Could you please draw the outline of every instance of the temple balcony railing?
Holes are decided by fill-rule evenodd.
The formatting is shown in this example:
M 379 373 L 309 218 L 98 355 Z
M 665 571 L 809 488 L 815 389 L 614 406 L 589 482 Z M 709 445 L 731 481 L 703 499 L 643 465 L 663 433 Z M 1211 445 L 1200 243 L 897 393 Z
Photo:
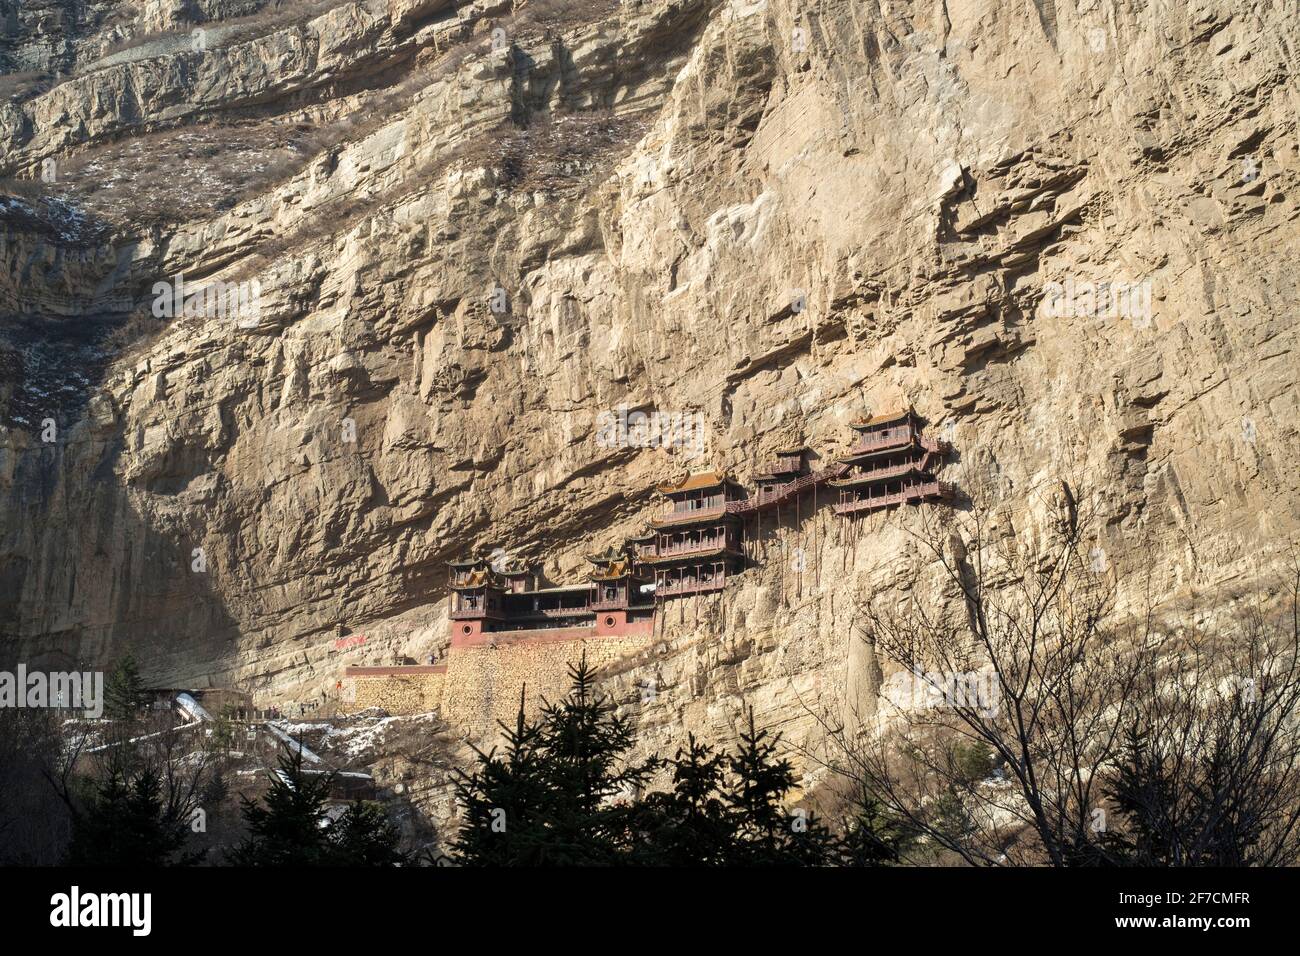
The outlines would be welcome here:
M 492 619 L 502 619 L 505 615 L 499 610 L 487 610 L 480 608 L 462 608 L 449 611 L 449 620 L 472 620 L 489 618 Z
M 590 605 L 590 609 L 594 611 L 621 610 L 628 608 L 628 601 L 626 597 L 594 601 Z
M 548 620 L 544 625 L 540 626 L 526 619 L 519 619 L 508 621 L 496 627 L 486 635 L 489 639 L 498 636 L 526 634 L 530 631 L 545 631 L 572 630 L 577 634 L 585 632 L 589 633 L 592 625 L 589 619 L 575 620 L 583 615 L 572 615 L 576 619 L 570 623 L 556 623 Z
M 739 548 L 734 542 L 730 544 L 723 539 L 710 539 L 703 542 L 685 545 L 668 546 L 659 550 L 657 557 L 669 557 L 711 552 L 728 547 Z
M 871 511 L 902 503 L 925 500 L 932 498 L 952 498 L 955 494 L 954 486 L 946 482 L 934 481 L 915 485 L 895 493 L 834 503 L 834 513 L 845 515 Z
M 552 608 L 521 608 L 513 611 L 507 616 L 520 618 L 529 617 L 560 618 L 583 614 L 589 609 L 589 605 L 576 606 Z
M 718 494 L 703 498 L 672 502 L 665 510 L 664 517 L 670 516 L 691 515 L 703 511 L 719 510 L 725 506 L 726 499 L 724 495 Z
M 765 489 L 760 489 L 758 494 L 745 499 L 729 501 L 726 509 L 728 513 L 743 514 L 784 502 L 815 486 L 820 485 L 831 479 L 846 474 L 851 467 L 840 462 L 836 462 L 823 469 L 807 474 L 788 482 Z
M 720 518 L 729 510 L 728 503 L 721 503 L 714 507 L 704 509 L 681 511 L 668 510 L 650 521 L 652 525 L 661 526 L 676 523 L 682 523 Z
M 936 454 L 946 454 L 952 451 L 953 446 L 949 441 L 924 436 L 920 436 L 918 440 L 922 448 L 929 452 Z
M 812 477 L 807 475 L 801 478 L 778 484 L 759 487 L 754 495 L 744 499 L 734 500 L 727 503 L 726 512 L 734 514 L 741 514 L 781 502 L 785 501 L 800 490 L 800 483 Z
M 660 596 L 670 596 L 697 593 L 702 593 L 722 590 L 725 586 L 725 579 L 716 579 L 709 581 L 674 582 L 662 585 L 657 588 L 656 594 Z
M 930 464 L 928 454 L 919 460 L 898 465 L 855 472 L 846 476 L 846 480 L 865 482 L 877 481 L 897 477 L 908 474 L 914 471 L 925 471 Z
M 857 443 L 850 447 L 849 454 L 854 455 L 861 454 L 885 448 L 907 444 L 919 435 L 919 430 L 909 424 L 886 429 L 880 432 L 863 436 Z

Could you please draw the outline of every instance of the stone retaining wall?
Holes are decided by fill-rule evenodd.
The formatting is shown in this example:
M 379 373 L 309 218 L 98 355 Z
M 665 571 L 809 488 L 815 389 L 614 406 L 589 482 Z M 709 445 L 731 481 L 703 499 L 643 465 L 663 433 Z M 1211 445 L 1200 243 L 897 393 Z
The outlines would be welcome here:
M 512 722 L 518 710 L 521 688 L 526 688 L 525 712 L 532 717 L 539 711 L 543 697 L 553 702 L 563 697 L 569 689 L 568 667 L 581 659 L 585 650 L 588 665 L 598 669 L 646 647 L 651 641 L 651 635 L 560 638 L 555 635 L 545 640 L 500 641 L 496 644 L 453 648 L 440 710 L 444 719 L 459 730 L 472 736 L 495 735 L 497 721 Z
M 425 713 L 439 709 L 442 699 L 447 669 L 445 665 L 430 665 L 382 667 L 346 667 L 343 680 L 344 684 L 340 710 L 349 713 L 372 707 L 378 707 L 394 715 Z

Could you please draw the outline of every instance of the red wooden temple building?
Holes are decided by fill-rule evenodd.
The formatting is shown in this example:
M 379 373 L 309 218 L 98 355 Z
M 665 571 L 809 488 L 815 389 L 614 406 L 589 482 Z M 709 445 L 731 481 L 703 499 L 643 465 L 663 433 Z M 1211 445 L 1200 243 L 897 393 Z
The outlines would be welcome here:
M 506 588 L 504 579 L 496 573 L 485 558 L 448 563 L 450 596 L 449 617 L 453 623 L 453 636 L 473 636 L 491 628 L 491 623 L 505 618 L 502 600 Z
M 811 451 L 805 446 L 793 446 L 776 451 L 774 459 L 763 464 L 754 477 L 757 486 L 754 495 L 729 505 L 728 510 L 733 514 L 744 515 L 778 509 L 781 505 L 793 503 L 802 495 L 848 471 L 848 467 L 838 462 L 819 470 L 813 470 L 810 463 Z
M 922 421 L 911 408 L 901 412 L 881 415 L 851 425 L 859 434 L 858 440 L 839 461 L 847 467 L 847 473 L 830 481 L 839 491 L 839 500 L 833 507 L 837 514 L 851 516 L 905 503 L 950 499 L 955 494 L 952 486 L 935 478 L 933 472 L 952 447 L 946 442 L 924 436 Z
M 647 567 L 637 559 L 632 548 L 625 544 L 623 548 L 611 548 L 607 552 L 588 556 L 586 560 L 594 566 L 589 575 L 590 587 L 590 608 L 601 617 L 600 626 L 608 633 L 622 633 L 629 627 L 652 623 L 654 610 L 653 578 Z
M 809 450 L 806 446 L 793 446 L 775 451 L 774 459 L 763 464 L 753 478 L 756 484 L 755 496 L 759 502 L 777 497 L 785 485 L 809 473 L 810 469 L 808 464 Z
M 548 635 L 649 633 L 653 628 L 656 602 L 677 597 L 721 591 L 745 566 L 744 546 L 747 517 L 794 504 L 796 516 L 802 497 L 812 491 L 812 506 L 817 507 L 816 489 L 826 483 L 838 490 L 835 513 L 851 517 L 899 504 L 951 499 L 955 489 L 933 476 L 952 446 L 924 435 L 924 421 L 911 409 L 851 423 L 859 436 L 847 454 L 823 468 L 814 469 L 807 446 L 784 447 L 758 469 L 752 496 L 725 474 L 713 471 L 693 474 L 681 481 L 656 487 L 665 502 L 662 512 L 650 520 L 648 529 L 617 547 L 586 557 L 592 568 L 585 584 L 546 587 L 532 566 L 495 564 L 484 558 L 449 563 L 453 644 L 484 643 L 486 634 Z M 754 532 L 763 533 L 761 517 Z
M 653 595 L 644 591 L 653 581 L 627 548 L 588 557 L 594 568 L 585 584 L 544 587 L 535 569 L 528 565 L 496 566 L 485 557 L 449 563 L 450 611 L 453 645 L 483 644 L 488 634 L 524 636 L 541 633 L 563 636 L 576 630 L 588 630 L 594 635 L 648 632 L 653 622 Z
M 691 475 L 678 484 L 659 485 L 656 491 L 667 499 L 664 511 L 649 522 L 655 531 L 654 550 L 641 560 L 654 569 L 657 597 L 703 593 L 723 589 L 729 574 L 733 575 L 741 569 L 744 560 L 742 548 L 742 523 L 736 515 L 728 512 L 728 504 L 745 500 L 744 489 L 730 478 L 715 471 Z

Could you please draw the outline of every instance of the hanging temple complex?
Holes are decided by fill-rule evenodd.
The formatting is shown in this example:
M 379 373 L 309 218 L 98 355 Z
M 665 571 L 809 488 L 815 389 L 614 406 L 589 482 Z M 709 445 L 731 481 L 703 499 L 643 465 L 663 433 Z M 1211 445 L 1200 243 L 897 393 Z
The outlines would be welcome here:
M 781 511 L 830 504 L 836 515 L 849 520 L 899 505 L 952 500 L 956 489 L 934 475 L 952 449 L 950 443 L 924 435 L 924 422 L 910 409 L 851 423 L 858 436 L 845 455 L 815 469 L 809 447 L 783 447 L 757 471 L 752 493 L 724 474 L 707 470 L 656 488 L 664 506 L 640 533 L 603 552 L 589 555 L 585 583 L 547 586 L 535 567 L 483 555 L 449 563 L 449 653 L 440 664 L 345 668 L 351 710 L 377 705 L 395 714 L 441 708 L 445 716 L 484 727 L 487 715 L 476 712 L 480 698 L 493 695 L 493 688 L 562 681 L 567 663 L 583 654 L 597 667 L 646 647 L 668 601 L 721 591 L 752 562 L 745 543 L 763 538 L 763 528 L 780 525 Z M 502 700 L 519 699 L 503 692 Z

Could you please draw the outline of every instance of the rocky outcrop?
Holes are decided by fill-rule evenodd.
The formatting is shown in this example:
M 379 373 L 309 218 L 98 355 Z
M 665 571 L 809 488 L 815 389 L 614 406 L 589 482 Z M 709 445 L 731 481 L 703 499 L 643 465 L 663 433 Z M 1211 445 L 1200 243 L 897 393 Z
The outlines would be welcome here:
M 7 653 L 31 660 L 58 653 L 102 664 L 129 645 L 161 686 L 244 684 L 268 702 L 329 693 L 343 664 L 424 656 L 446 642 L 444 560 L 486 546 L 541 560 L 554 581 L 579 574 L 583 555 L 634 529 L 650 508 L 652 483 L 707 465 L 748 476 L 773 447 L 797 438 L 830 457 L 847 445 L 851 417 L 912 403 L 960 452 L 943 477 L 975 489 L 1018 531 L 1044 527 L 1060 482 L 1102 499 L 1096 552 L 1163 598 L 1247 584 L 1272 569 L 1297 536 L 1297 283 L 1296 22 L 1275 3 L 825 2 L 814 10 L 782 0 L 657 0 L 552 4 L 396 0 L 337 4 L 303 22 L 242 25 L 205 49 L 120 57 L 0 110 L 5 170 L 31 176 L 50 158 L 73 170 L 39 195 L 17 195 L 0 211 L 3 412 L 0 623 Z M 632 707 L 652 676 L 660 692 L 641 716 L 652 741 L 691 730 L 725 740 L 747 706 L 770 724 L 812 734 L 816 706 L 869 713 L 880 666 L 853 637 L 853 607 L 865 589 L 929 587 L 924 560 L 909 550 L 905 511 L 838 525 L 825 510 L 795 519 L 770 545 L 805 549 L 799 572 L 776 550 L 725 597 L 675 605 L 660 642 L 610 680 Z M 596 440 L 598 415 L 621 406 L 703 416 L 707 447 L 609 447 Z M 155 283 L 259 283 L 258 311 L 248 323 L 201 315 L 154 318 Z M 185 196 L 169 182 L 167 145 L 199 130 L 224 148 L 175 163 Z M 224 157 L 253 146 L 278 160 L 235 190 Z M 156 167 L 107 185 L 134 143 L 159 152 Z M 343 655 L 334 639 L 363 631 L 368 642 Z M 171 216 L 114 215 L 129 204 Z

